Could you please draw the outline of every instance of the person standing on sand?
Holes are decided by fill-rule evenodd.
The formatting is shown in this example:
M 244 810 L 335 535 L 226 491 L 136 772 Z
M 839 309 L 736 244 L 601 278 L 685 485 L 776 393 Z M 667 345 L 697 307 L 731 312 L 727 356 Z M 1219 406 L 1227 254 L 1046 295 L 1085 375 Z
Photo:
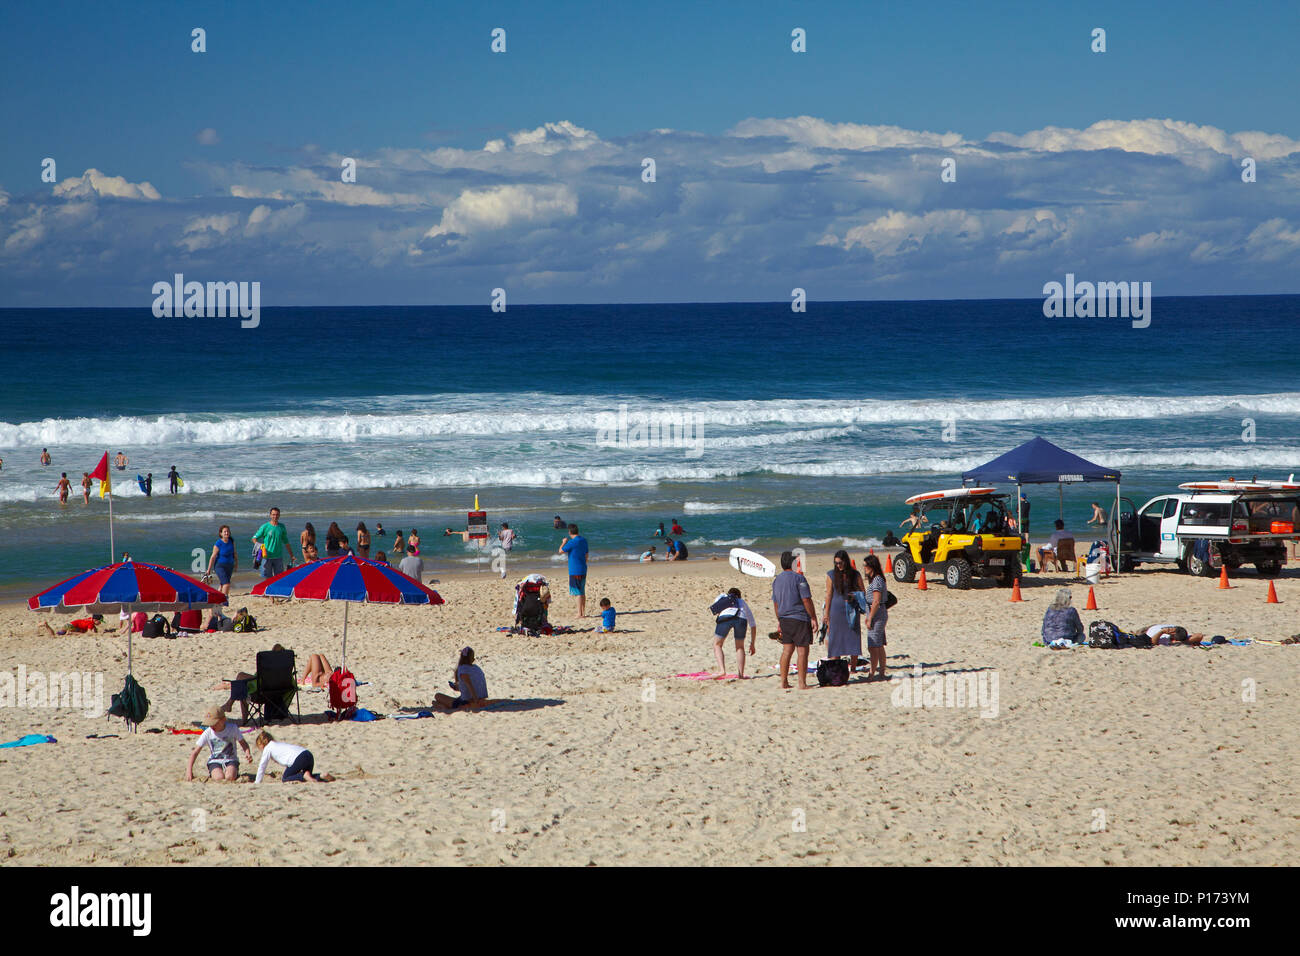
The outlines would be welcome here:
M 792 656 L 797 660 L 798 689 L 807 689 L 807 662 L 813 634 L 817 627 L 817 618 L 809 584 L 804 575 L 793 571 L 794 557 L 792 551 L 784 551 L 780 557 L 782 572 L 773 579 L 772 590 L 773 611 L 778 623 L 777 631 L 782 647 L 780 665 L 781 689 L 790 689 L 788 673 Z
M 827 575 L 826 597 L 823 606 L 823 615 L 828 624 L 826 656 L 832 658 L 850 657 L 850 673 L 856 670 L 862 651 L 860 612 L 865 610 L 864 606 L 854 604 L 858 609 L 854 624 L 850 625 L 846 606 L 849 601 L 857 602 L 859 592 L 865 591 L 862 575 L 853 567 L 848 552 L 842 549 L 835 553 L 833 561 L 834 567 Z
M 213 547 L 207 571 L 209 575 L 216 571 L 220 591 L 228 597 L 232 577 L 238 567 L 236 550 L 234 544 L 230 526 L 223 524 L 219 529 L 218 535 Z
M 83 478 L 81 481 L 81 485 L 83 493 L 83 503 L 88 504 L 90 499 L 91 479 L 88 473 L 83 473 Z
M 866 625 L 869 661 L 868 680 L 877 677 L 881 680 L 886 680 L 886 642 L 885 627 L 888 617 L 887 603 L 888 599 L 887 581 L 877 556 L 870 554 L 864 557 L 863 570 L 867 580 L 868 608 Z
M 285 557 L 286 551 L 291 562 L 295 556 L 288 541 L 286 526 L 280 523 L 280 509 L 272 507 L 269 512 L 269 521 L 260 526 L 251 539 L 253 543 L 262 545 L 264 553 L 261 569 L 262 578 L 270 578 L 285 571 Z
M 56 492 L 59 498 L 61 505 L 66 505 L 70 494 L 71 484 L 65 472 L 64 472 L 56 486 Z
M 724 608 L 715 619 L 714 648 L 719 677 L 726 676 L 724 644 L 728 634 L 733 636 L 738 667 L 737 677 L 743 681 L 746 658 L 744 646 L 745 633 L 748 628 L 750 640 L 749 653 L 752 656 L 756 654 L 755 642 L 758 626 L 752 610 L 744 600 L 738 588 L 731 588 L 727 593 L 735 602 L 732 607 Z
M 585 617 L 585 591 L 588 568 L 587 561 L 589 550 L 588 541 L 580 535 L 577 523 L 569 523 L 568 528 L 568 536 L 561 545 L 558 553 L 567 554 L 570 594 L 578 598 L 578 619 Z

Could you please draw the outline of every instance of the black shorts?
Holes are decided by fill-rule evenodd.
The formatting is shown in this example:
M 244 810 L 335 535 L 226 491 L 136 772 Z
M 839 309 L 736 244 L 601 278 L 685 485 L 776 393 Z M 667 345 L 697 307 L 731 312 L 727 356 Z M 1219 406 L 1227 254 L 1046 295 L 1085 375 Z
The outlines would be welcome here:
M 292 765 L 285 770 L 281 782 L 303 781 L 305 772 L 311 772 L 314 768 L 314 758 L 310 750 L 305 750 L 295 759 Z
M 782 644 L 788 644 L 800 647 L 810 647 L 812 642 L 812 630 L 810 621 L 785 618 L 781 618 L 779 622 Z
M 745 638 L 748 624 L 747 619 L 739 615 L 733 615 L 718 618 L 715 627 L 715 637 L 721 639 L 725 638 L 729 632 L 734 631 L 734 638 L 737 643 L 742 642 Z

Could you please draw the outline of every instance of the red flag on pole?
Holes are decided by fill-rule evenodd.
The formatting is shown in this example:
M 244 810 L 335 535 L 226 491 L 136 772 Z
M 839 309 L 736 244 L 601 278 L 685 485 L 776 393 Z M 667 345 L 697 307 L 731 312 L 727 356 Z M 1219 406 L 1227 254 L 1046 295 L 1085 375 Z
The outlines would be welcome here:
M 108 469 L 108 455 L 106 451 L 101 460 L 94 470 L 89 476 L 93 479 L 100 481 L 100 495 L 102 499 L 111 488 Z

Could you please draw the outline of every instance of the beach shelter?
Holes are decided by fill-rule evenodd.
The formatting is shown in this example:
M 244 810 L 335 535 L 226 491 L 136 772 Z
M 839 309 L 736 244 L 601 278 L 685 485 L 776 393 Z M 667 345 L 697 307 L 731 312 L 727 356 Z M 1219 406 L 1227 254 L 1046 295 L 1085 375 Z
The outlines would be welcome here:
M 161 566 L 130 560 L 83 572 L 29 598 L 29 609 L 60 613 L 106 613 L 113 611 L 171 612 L 227 604 L 228 598 L 223 593 L 177 571 Z M 128 674 L 132 673 L 132 635 L 128 628 Z
M 440 605 L 446 603 L 437 592 L 388 565 L 357 557 L 351 551 L 345 556 L 306 564 L 289 570 L 255 585 L 251 594 L 269 597 L 291 597 L 306 600 L 340 600 L 345 602 L 343 634 L 342 665 L 346 667 L 346 645 L 349 607 L 351 602 L 421 605 Z
M 1118 521 L 1120 502 L 1120 471 L 1093 463 L 1038 436 L 978 467 L 962 473 L 963 484 L 970 483 L 1014 482 L 1017 487 L 1017 528 L 1023 527 L 1020 514 L 1020 491 L 1024 484 L 1058 484 L 1058 500 L 1063 501 L 1063 486 L 1068 483 L 1083 482 L 1111 482 L 1115 483 L 1116 517 Z M 1116 566 L 1119 567 L 1119 550 L 1123 547 L 1116 535 Z

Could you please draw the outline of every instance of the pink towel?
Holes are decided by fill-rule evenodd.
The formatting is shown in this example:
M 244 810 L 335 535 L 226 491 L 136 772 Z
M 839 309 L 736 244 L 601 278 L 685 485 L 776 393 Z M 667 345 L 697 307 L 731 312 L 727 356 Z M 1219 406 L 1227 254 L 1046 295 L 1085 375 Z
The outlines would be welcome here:
M 672 676 L 679 678 L 685 678 L 699 681 L 721 679 L 738 679 L 739 675 L 735 674 L 715 675 L 712 672 L 706 671 L 691 673 L 680 673 Z

